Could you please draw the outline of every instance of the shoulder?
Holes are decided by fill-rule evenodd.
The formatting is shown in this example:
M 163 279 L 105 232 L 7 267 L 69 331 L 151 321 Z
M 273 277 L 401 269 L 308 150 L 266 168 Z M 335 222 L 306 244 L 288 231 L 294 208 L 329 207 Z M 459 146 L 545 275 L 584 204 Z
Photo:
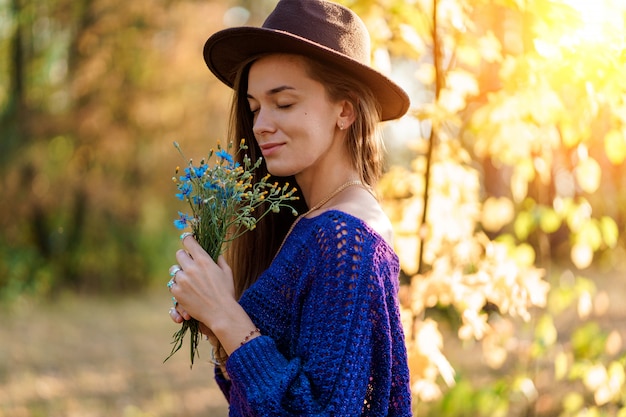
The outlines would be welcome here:
M 342 282 L 357 282 L 361 285 L 375 284 L 374 287 L 387 288 L 395 288 L 399 270 L 399 259 L 392 246 L 384 239 L 368 224 L 361 219 L 343 211 L 332 209 L 324 212 L 315 217 L 304 219 L 303 229 L 308 229 L 301 237 L 301 242 L 307 252 L 307 269 L 313 274 L 306 274 L 316 281 L 325 280 L 332 282 L 334 278 Z
M 371 230 L 381 237 L 389 246 L 393 246 L 393 234 L 391 222 L 382 209 L 375 197 L 368 191 L 363 188 L 355 187 L 345 191 L 344 197 L 341 201 L 334 205 L 329 207 L 324 211 L 320 212 L 317 216 L 330 212 L 337 211 L 350 215 L 352 221 L 359 220 L 368 226 Z
M 320 256 L 331 256 L 338 259 L 342 257 L 351 258 L 358 254 L 359 259 L 364 260 L 360 255 L 365 255 L 365 259 L 376 262 L 385 262 L 395 259 L 396 255 L 392 245 L 376 230 L 368 222 L 345 211 L 334 208 L 325 211 L 312 218 L 305 218 L 302 227 L 309 230 L 301 238 L 308 240 L 307 247 L 311 250 L 321 250 Z

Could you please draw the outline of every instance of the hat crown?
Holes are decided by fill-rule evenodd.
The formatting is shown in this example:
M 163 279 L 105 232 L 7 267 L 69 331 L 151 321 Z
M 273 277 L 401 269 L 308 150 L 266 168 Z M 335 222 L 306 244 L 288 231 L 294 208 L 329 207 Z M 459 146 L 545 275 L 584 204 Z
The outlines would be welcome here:
M 215 33 L 206 41 L 203 53 L 206 64 L 217 77 L 228 86 L 233 87 L 237 77 L 245 64 L 260 56 L 268 54 L 297 54 L 325 64 L 360 82 L 371 90 L 379 103 L 381 120 L 389 120 L 401 117 L 408 110 L 410 103 L 409 97 L 403 89 L 370 65 L 370 39 L 368 31 L 362 20 L 351 10 L 333 2 L 325 0 L 280 0 L 273 11 L 267 18 L 261 27 L 244 26 L 224 29 Z
M 370 39 L 368 31 L 362 20 L 352 11 L 338 4 L 322 0 L 280 0 L 273 12 L 267 18 L 263 24 L 263 28 L 282 31 L 304 38 L 347 56 L 365 65 L 370 65 Z

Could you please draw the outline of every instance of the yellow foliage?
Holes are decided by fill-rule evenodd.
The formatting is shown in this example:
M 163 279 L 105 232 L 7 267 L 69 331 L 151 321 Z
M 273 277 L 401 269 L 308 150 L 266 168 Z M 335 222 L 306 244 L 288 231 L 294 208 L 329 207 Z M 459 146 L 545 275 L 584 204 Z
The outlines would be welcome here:
M 626 135 L 623 130 L 612 129 L 605 135 L 604 142 L 605 151 L 607 156 L 609 160 L 612 164 L 617 165 L 621 164 L 626 158 Z
M 411 375 L 411 384 L 413 393 L 422 401 L 432 401 L 440 398 L 441 392 L 437 382 L 440 375 L 446 384 L 450 386 L 454 385 L 454 370 L 442 352 L 443 344 L 443 339 L 438 329 L 437 323 L 429 318 L 425 320 L 417 322 L 412 326 L 413 339 L 408 342 L 408 351 L 409 367 Z
M 417 234 L 407 236 L 403 235 L 396 235 L 395 239 L 396 251 L 400 259 L 400 265 L 402 269 L 406 274 L 413 275 L 418 272 L 418 258 L 419 248 L 421 241 L 417 235 Z
M 612 330 L 609 334 L 607 338 L 606 345 L 606 353 L 611 356 L 616 355 L 622 350 L 623 344 L 620 334 L 617 330 Z
M 563 405 L 565 410 L 571 412 L 571 413 L 576 412 L 582 408 L 585 404 L 585 400 L 582 394 L 575 392 L 571 392 L 566 395 L 563 401 Z
M 592 193 L 596 191 L 600 184 L 602 171 L 600 166 L 597 161 L 589 157 L 580 162 L 577 166 L 574 171 L 577 182 L 584 191 L 588 193 Z
M 567 374 L 568 366 L 569 361 L 568 356 L 565 352 L 561 351 L 557 353 L 554 363 L 554 371 L 556 380 L 560 380 L 564 378 Z
M 553 233 L 557 231 L 561 225 L 561 217 L 557 214 L 555 210 L 550 208 L 543 208 L 540 212 L 540 217 L 539 221 L 541 230 L 546 233 Z
M 593 250 L 589 244 L 582 242 L 573 245 L 570 251 L 570 257 L 575 266 L 580 270 L 588 268 L 591 264 L 593 260 Z
M 480 50 L 480 54 L 483 59 L 488 62 L 497 62 L 502 60 L 502 46 L 500 42 L 496 37 L 493 32 L 494 31 L 489 30 L 486 35 L 479 38 L 478 43 L 478 49 Z
M 510 319 L 501 317 L 491 323 L 492 331 L 486 334 L 482 341 L 483 357 L 488 366 L 494 369 L 500 368 L 505 362 L 509 354 L 510 347 L 516 343 L 515 332 L 516 330 L 514 325 Z
M 626 377 L 623 365 L 618 362 L 611 362 L 607 368 L 602 364 L 595 364 L 590 367 L 585 374 L 583 381 L 585 385 L 590 391 L 594 392 L 594 399 L 597 405 L 603 405 L 613 400 L 618 399 L 625 382 Z
M 461 313 L 462 321 L 459 337 L 463 339 L 475 338 L 480 339 L 491 331 L 486 315 L 481 311 L 487 301 L 496 305 L 501 313 L 520 317 L 527 321 L 530 317 L 529 309 L 533 306 L 545 306 L 549 287 L 548 283 L 543 280 L 543 272 L 531 266 L 524 268 L 508 257 L 508 249 L 504 244 L 482 239 L 482 251 L 475 251 L 472 257 L 461 263 L 449 256 L 441 255 L 432 265 L 432 269 L 428 274 L 413 278 L 411 286 L 412 310 L 418 315 L 427 308 L 437 305 L 452 305 Z M 463 273 L 464 267 L 472 263 L 478 272 L 474 273 Z
M 612 248 L 616 247 L 618 242 L 620 233 L 616 221 L 612 218 L 607 216 L 603 216 L 600 220 L 600 229 L 602 233 L 603 240 L 607 247 Z
M 414 152 L 420 155 L 406 168 L 392 167 L 381 183 L 382 203 L 392 222 L 402 269 L 411 279 L 405 306 L 411 313 L 407 328 L 413 389 L 420 400 L 430 401 L 443 395 L 436 381 L 446 370 L 441 361 L 442 340 L 435 324 L 418 320 L 430 307 L 447 306 L 458 312 L 461 321 L 458 338 L 481 340 L 485 363 L 496 369 L 505 362 L 516 337 L 509 316 L 529 320 L 532 308 L 546 306 L 550 286 L 544 279 L 544 271 L 535 266 L 538 257 L 532 245 L 549 234 L 570 244 L 570 259 L 580 270 L 592 264 L 596 250 L 615 247 L 621 239 L 617 223 L 609 217 L 592 218 L 596 200 L 592 194 L 583 199 L 578 193 L 597 194 L 604 186 L 603 170 L 607 164 L 598 152 L 603 149 L 616 170 L 626 160 L 625 101 L 626 82 L 622 74 L 625 61 L 623 32 L 613 31 L 605 49 L 595 35 L 609 32 L 597 25 L 598 33 L 581 30 L 593 17 L 579 14 L 581 10 L 591 11 L 588 2 L 523 1 L 491 2 L 445 2 L 384 0 L 359 2 L 366 12 L 385 16 L 386 25 L 372 17 L 377 38 L 393 43 L 389 50 L 402 51 L 410 60 L 432 51 L 432 6 L 438 6 L 437 31 L 442 60 L 421 59 L 412 75 L 428 89 L 421 97 L 437 96 L 438 101 L 419 102 L 411 115 L 433 130 L 433 136 Z M 602 298 L 593 299 L 594 289 L 578 285 L 550 297 L 557 310 L 575 306 L 581 319 L 601 310 Z M 542 354 L 559 342 L 554 318 L 548 315 L 537 323 L 535 354 Z M 608 375 L 593 387 L 597 403 L 607 400 L 615 387 Z M 555 361 L 556 378 L 566 378 L 572 355 L 564 351 Z M 537 389 L 530 378 L 521 379 L 516 386 L 530 401 L 536 401 Z M 564 402 L 566 412 L 577 413 L 584 404 L 584 396 L 571 394 Z M 512 223 L 513 233 L 491 241 L 481 230 L 496 233 Z M 502 178 L 488 178 L 492 171 L 479 172 L 483 160 L 490 163 Z M 507 19 L 503 35 L 490 26 L 499 16 Z M 617 12 L 607 20 L 607 26 L 625 25 Z M 619 335 L 610 337 L 612 353 L 622 348 Z M 508 188 L 502 193 L 489 194 L 491 184 Z M 427 162 L 424 144 L 434 146 L 432 159 Z M 427 334 L 432 347 L 419 345 L 418 338 Z M 493 305 L 499 314 L 487 314 L 485 305 Z M 430 184 L 425 183 L 426 164 L 430 164 Z M 564 239 L 555 234 L 564 229 L 572 233 Z M 612 381 L 620 381 L 614 370 Z
M 579 297 L 577 307 L 577 311 L 579 318 L 584 320 L 588 318 L 591 313 L 593 309 L 593 305 L 591 293 L 588 291 L 584 291 Z
M 488 197 L 483 204 L 483 207 L 481 215 L 481 224 L 487 231 L 496 232 L 513 220 L 515 213 L 515 209 L 511 200 L 505 197 Z

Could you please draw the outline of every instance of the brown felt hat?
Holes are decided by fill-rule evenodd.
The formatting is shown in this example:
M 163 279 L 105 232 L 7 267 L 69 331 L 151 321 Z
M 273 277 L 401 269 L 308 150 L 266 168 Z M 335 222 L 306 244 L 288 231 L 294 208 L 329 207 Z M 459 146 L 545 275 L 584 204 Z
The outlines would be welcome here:
M 409 98 L 404 90 L 388 78 L 370 66 L 370 39 L 369 34 L 362 20 L 352 11 L 333 2 L 321 0 L 280 0 L 274 10 L 267 18 L 261 27 L 238 27 L 221 30 L 210 37 L 204 45 L 204 58 L 209 69 L 223 82 L 232 88 L 238 68 L 243 62 L 257 55 L 272 53 L 290 53 L 302 55 L 325 62 L 350 74 L 370 87 L 377 98 L 382 109 L 381 120 L 396 119 L 405 114 L 409 106 Z

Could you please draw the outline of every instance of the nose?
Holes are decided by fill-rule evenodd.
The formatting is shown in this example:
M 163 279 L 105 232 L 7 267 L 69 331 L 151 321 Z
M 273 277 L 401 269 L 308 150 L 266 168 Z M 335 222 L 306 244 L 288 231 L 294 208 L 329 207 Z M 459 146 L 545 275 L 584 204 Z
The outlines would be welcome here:
M 262 110 L 264 109 L 260 109 L 254 114 L 253 125 L 253 133 L 257 136 L 261 136 L 265 134 L 275 132 L 275 125 L 268 111 Z

